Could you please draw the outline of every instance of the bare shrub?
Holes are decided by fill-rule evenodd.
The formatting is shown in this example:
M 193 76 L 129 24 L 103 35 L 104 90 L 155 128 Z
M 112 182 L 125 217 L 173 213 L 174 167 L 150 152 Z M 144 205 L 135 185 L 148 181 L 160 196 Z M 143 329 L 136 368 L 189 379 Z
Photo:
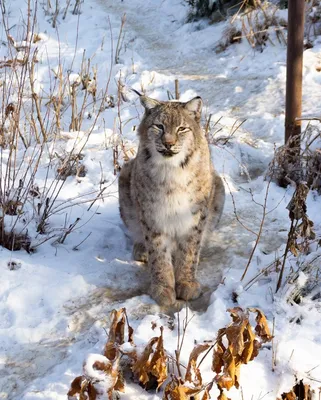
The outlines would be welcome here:
M 319 126 L 309 123 L 305 130 L 301 134 L 300 138 L 296 137 L 292 137 L 288 143 L 276 150 L 275 158 L 269 167 L 268 176 L 271 176 L 282 187 L 286 187 L 292 182 L 306 182 L 309 189 L 316 190 L 321 194 L 321 132 Z
M 237 4 L 241 4 L 230 19 L 231 26 L 223 32 L 222 37 L 216 47 L 216 52 L 221 52 L 231 45 L 236 43 L 240 43 L 242 39 L 246 39 L 250 46 L 256 50 L 263 51 L 264 46 L 269 42 L 273 44 L 272 33 L 280 43 L 285 44 L 286 42 L 283 32 L 287 25 L 286 21 L 285 21 L 277 15 L 278 7 L 270 3 L 266 2 L 255 1 L 253 4 L 246 1 Z
M 186 0 L 190 8 L 190 13 L 188 19 L 190 21 L 200 18 L 206 17 L 210 17 L 216 7 L 215 6 L 215 2 L 214 2 L 210 0 Z
M 33 251 L 31 247 L 31 238 L 29 237 L 27 232 L 22 234 L 17 233 L 11 230 L 8 233 L 5 229 L 4 225 L 1 221 L 1 218 L 0 221 L 0 245 L 5 248 L 11 251 L 26 250 L 29 254 Z
M 313 40 L 321 34 L 321 2 L 318 0 L 311 0 L 306 3 L 305 28 L 305 36 L 306 40 L 305 47 L 309 48 L 313 47 Z
M 217 22 L 225 18 L 226 16 L 231 15 L 238 11 L 256 8 L 260 0 L 244 0 L 240 2 L 239 0 L 220 0 L 216 1 L 210 0 L 186 0 L 186 1 L 190 8 L 189 16 L 188 17 L 188 21 L 196 20 L 202 18 L 209 18 L 211 22 Z
M 240 43 L 242 39 L 242 31 L 233 26 L 226 28 L 219 43 L 215 47 L 215 51 L 216 53 L 220 53 L 224 51 L 231 45 L 236 43 Z
M 83 162 L 83 152 L 94 129 L 101 117 L 107 98 L 107 93 L 112 71 L 112 64 L 106 82 L 99 90 L 97 79 L 97 67 L 92 65 L 92 60 L 83 55 L 78 74 L 71 75 L 72 66 L 65 65 L 65 61 L 59 58 L 59 65 L 54 69 L 48 64 L 49 79 L 52 83 L 47 91 L 41 90 L 37 84 L 38 62 L 41 56 L 40 51 L 43 37 L 36 32 L 38 7 L 38 1 L 32 2 L 28 0 L 26 18 L 21 25 L 25 28 L 19 30 L 9 29 L 8 20 L 4 3 L 0 2 L 2 23 L 7 39 L 7 57 L 0 65 L 0 74 L 2 82 L 0 104 L 0 205 L 1 209 L 0 224 L 0 245 L 12 250 L 25 249 L 29 251 L 51 238 L 63 244 L 65 238 L 65 233 L 69 234 L 76 225 L 62 226 L 53 233 L 48 231 L 50 216 L 76 204 L 92 203 L 108 194 L 103 194 L 107 186 L 101 187 L 89 193 L 61 202 L 59 196 L 68 176 L 84 177 L 86 173 L 86 168 Z M 65 153 L 58 150 L 62 136 L 62 131 L 68 122 L 72 131 L 77 133 L 67 139 L 75 139 L 72 148 Z M 59 8 L 60 2 L 42 2 L 46 14 L 53 15 L 52 23 L 56 25 L 57 19 L 63 10 Z M 49 234 L 34 245 L 28 231 L 36 231 L 42 234 Z M 79 14 L 81 1 L 76 1 L 75 12 Z M 36 180 L 44 176 L 41 187 Z M 71 114 L 71 121 L 66 119 Z M 50 171 L 57 171 L 56 176 Z M 69 108 L 72 113 L 66 112 Z M 58 157 L 59 163 L 55 165 Z

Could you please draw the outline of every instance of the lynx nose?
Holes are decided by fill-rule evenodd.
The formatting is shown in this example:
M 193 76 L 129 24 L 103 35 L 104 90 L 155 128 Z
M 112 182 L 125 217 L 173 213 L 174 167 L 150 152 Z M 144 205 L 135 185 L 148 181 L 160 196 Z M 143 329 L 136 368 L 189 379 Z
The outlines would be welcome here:
M 164 145 L 168 151 L 169 149 L 170 151 L 171 147 L 175 144 L 173 143 L 165 143 Z
M 171 135 L 165 134 L 162 139 L 163 144 L 168 150 L 171 149 L 172 146 L 175 145 L 175 138 Z

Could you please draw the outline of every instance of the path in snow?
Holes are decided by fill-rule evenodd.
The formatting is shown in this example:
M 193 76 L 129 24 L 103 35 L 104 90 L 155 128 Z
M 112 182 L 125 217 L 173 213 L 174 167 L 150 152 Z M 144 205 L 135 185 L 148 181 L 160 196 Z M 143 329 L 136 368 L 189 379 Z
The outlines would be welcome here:
M 252 49 L 246 44 L 238 54 L 234 49 L 226 55 L 225 53 L 216 54 L 214 49 L 222 32 L 222 28 L 217 29 L 217 38 L 213 39 L 213 31 L 207 32 L 205 28 L 202 35 L 195 27 L 195 42 L 193 33 L 183 38 L 184 32 L 176 33 L 181 26 L 179 15 L 166 15 L 161 2 L 146 2 L 140 11 L 129 1 L 95 0 L 108 13 L 118 16 L 119 20 L 126 12 L 126 20 L 125 29 L 135 45 L 135 49 L 148 64 L 148 69 L 169 76 L 173 76 L 179 79 L 181 87 L 185 89 L 195 89 L 207 104 L 211 105 L 215 111 L 230 115 L 235 118 L 247 118 L 255 109 L 258 115 L 260 110 L 275 115 L 279 115 L 284 101 L 283 82 L 282 77 L 277 77 L 275 68 L 267 62 L 260 69 L 255 59 L 260 53 Z M 285 65 L 284 54 L 277 45 L 274 51 L 271 45 L 273 57 L 278 65 Z

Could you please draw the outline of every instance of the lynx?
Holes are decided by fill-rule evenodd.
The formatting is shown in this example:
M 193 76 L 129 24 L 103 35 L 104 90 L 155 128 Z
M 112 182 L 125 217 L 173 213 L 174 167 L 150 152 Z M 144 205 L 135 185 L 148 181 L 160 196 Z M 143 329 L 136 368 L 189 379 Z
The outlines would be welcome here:
M 121 171 L 119 179 L 119 192 L 120 214 L 134 241 L 133 256 L 136 261 L 148 262 L 151 274 L 150 295 L 160 305 L 170 306 L 176 304 L 176 299 L 191 300 L 200 296 L 201 288 L 196 278 L 196 272 L 199 261 L 200 250 L 205 241 L 207 232 L 215 227 L 219 221 L 222 213 L 225 197 L 223 182 L 212 165 L 208 143 L 200 126 L 202 103 L 201 97 L 197 97 L 185 103 L 158 101 L 142 95 L 139 99 L 146 110 L 138 129 L 140 142 L 136 158 L 125 164 Z

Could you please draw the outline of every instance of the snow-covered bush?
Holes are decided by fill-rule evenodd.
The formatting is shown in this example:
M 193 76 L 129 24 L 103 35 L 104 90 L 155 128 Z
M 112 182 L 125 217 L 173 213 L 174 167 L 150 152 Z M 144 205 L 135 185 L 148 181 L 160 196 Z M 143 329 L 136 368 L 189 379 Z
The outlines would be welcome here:
M 99 83 L 97 68 L 85 52 L 76 48 L 74 57 L 64 54 L 59 41 L 59 32 L 56 26 L 57 18 L 62 19 L 66 18 L 70 1 L 66 5 L 65 9 L 59 8 L 60 2 L 55 3 L 55 10 L 32 8 L 31 0 L 26 4 L 29 11 L 26 17 L 21 17 L 20 25 L 10 27 L 11 12 L 7 3 L 1 3 L 2 23 L 0 27 L 5 43 L 0 49 L 0 81 L 1 87 L 0 110 L 0 245 L 10 250 L 24 249 L 29 252 L 50 238 L 60 243 L 72 230 L 78 218 L 67 224 L 57 216 L 62 210 L 77 204 L 96 201 L 104 190 L 102 186 L 81 194 L 81 200 L 74 194 L 68 199 L 59 197 L 63 191 L 68 177 L 75 176 L 78 182 L 86 176 L 86 168 L 83 162 L 83 151 L 88 143 L 94 130 L 102 121 L 101 114 L 110 107 L 107 97 L 107 91 L 110 80 L 104 69 Z M 43 11 L 49 17 L 48 21 L 57 31 L 58 41 L 51 41 L 46 34 L 37 32 L 38 27 L 37 20 Z M 58 57 L 53 60 L 48 58 L 47 45 L 55 47 Z M 77 9 L 69 10 L 70 18 L 76 19 Z M 50 220 L 55 217 L 55 226 L 50 226 Z M 76 1 L 75 8 L 79 7 L 82 2 Z M 37 236 L 39 240 L 31 242 Z

